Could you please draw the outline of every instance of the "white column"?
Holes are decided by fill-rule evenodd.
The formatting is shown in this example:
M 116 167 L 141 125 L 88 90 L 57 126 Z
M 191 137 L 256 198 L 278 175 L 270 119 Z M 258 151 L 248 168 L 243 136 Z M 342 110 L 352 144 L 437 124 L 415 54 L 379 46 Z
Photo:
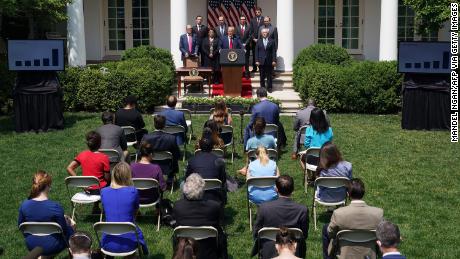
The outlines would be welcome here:
M 397 60 L 397 56 L 398 28 L 398 0 L 381 0 L 381 11 L 380 26 L 380 30 L 379 61 L 386 61 Z
M 170 27 L 171 31 L 170 36 L 170 50 L 173 56 L 175 63 L 176 67 L 182 67 L 181 54 L 179 47 L 179 42 L 181 34 L 184 34 L 187 23 L 187 0 L 170 0 Z
M 292 71 L 292 66 L 294 59 L 294 36 L 293 32 L 294 28 L 293 16 L 294 12 L 294 0 L 277 0 L 277 17 L 278 39 L 278 49 L 277 70 Z
M 86 51 L 85 40 L 84 21 L 83 4 L 83 0 L 73 0 L 67 7 L 68 20 L 67 25 L 67 36 L 68 58 L 68 64 L 71 66 L 86 66 Z

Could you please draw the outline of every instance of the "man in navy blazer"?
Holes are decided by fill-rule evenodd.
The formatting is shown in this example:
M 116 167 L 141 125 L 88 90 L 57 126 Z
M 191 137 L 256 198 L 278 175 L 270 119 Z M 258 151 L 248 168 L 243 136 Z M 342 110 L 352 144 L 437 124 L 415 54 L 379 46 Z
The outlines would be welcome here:
M 276 44 L 274 40 L 268 37 L 269 30 L 266 28 L 262 28 L 262 37 L 257 41 L 255 50 L 256 56 L 256 64 L 260 70 L 260 86 L 265 89 L 265 79 L 267 79 L 267 88 L 268 92 L 272 93 L 272 77 L 274 68 L 276 65 Z
M 232 27 L 228 27 L 227 34 L 227 35 L 221 38 L 220 39 L 220 49 L 242 49 L 242 47 L 243 47 L 239 38 L 234 35 L 235 33 L 235 28 L 231 26 Z
M 186 28 L 186 33 L 182 35 L 181 34 L 179 46 L 181 53 L 181 57 L 184 62 L 185 62 L 185 58 L 187 58 L 191 56 L 197 56 L 198 54 L 199 46 L 199 42 L 197 38 L 197 35 L 193 34 L 193 29 L 191 25 L 187 25 Z
M 166 118 L 166 125 L 169 126 L 179 125 L 185 128 L 185 133 L 186 133 L 188 129 L 186 122 L 184 113 L 180 111 L 175 110 L 175 107 L 177 103 L 177 99 L 176 96 L 172 95 L 168 97 L 167 102 L 167 108 L 166 108 L 159 114 L 162 115 Z M 186 134 L 182 134 L 180 133 L 176 135 L 176 137 L 177 145 L 181 145 L 184 143 Z
M 278 133 L 277 146 L 282 147 L 286 145 L 286 138 L 284 128 L 279 119 L 279 115 L 280 111 L 278 105 L 272 102 L 267 99 L 267 92 L 265 88 L 258 88 L 257 91 L 257 97 L 259 98 L 260 102 L 252 107 L 252 113 L 251 118 L 249 123 L 245 129 L 244 136 L 244 146 L 246 147 L 247 140 L 253 135 L 252 130 L 254 122 L 257 117 L 263 117 L 267 124 L 273 124 L 278 125 Z
M 378 225 L 376 229 L 377 243 L 383 255 L 381 259 L 405 259 L 407 258 L 398 251 L 398 247 L 401 240 L 400 237 L 400 232 L 398 226 L 387 220 L 382 220 Z

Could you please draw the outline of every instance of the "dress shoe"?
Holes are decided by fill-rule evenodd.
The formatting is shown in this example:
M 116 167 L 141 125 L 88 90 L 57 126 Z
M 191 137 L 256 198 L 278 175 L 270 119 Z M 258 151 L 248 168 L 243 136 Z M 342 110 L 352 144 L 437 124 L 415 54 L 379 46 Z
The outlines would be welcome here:
M 270 94 L 271 93 L 273 92 L 272 88 L 268 88 L 267 90 Z

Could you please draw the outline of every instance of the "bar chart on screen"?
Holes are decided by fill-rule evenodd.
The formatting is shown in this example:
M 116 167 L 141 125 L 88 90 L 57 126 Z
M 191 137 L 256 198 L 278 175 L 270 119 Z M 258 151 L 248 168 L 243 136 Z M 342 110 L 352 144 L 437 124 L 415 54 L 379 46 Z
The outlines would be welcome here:
M 8 62 L 10 70 L 19 71 L 57 71 L 64 70 L 64 40 L 8 40 Z

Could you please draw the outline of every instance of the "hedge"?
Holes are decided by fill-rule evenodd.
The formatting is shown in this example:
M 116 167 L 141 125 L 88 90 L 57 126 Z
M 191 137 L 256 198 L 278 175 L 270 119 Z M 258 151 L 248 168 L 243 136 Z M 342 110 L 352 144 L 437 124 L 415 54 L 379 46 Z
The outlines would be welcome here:
M 296 76 L 294 83 L 299 92 L 301 98 L 305 103 L 308 98 L 314 98 L 318 106 L 332 112 L 381 113 L 390 113 L 397 112 L 401 107 L 401 91 L 402 77 L 397 71 L 397 62 L 387 62 L 357 61 L 349 62 L 345 65 L 338 65 L 322 63 L 311 61 L 304 65 L 295 69 L 294 73 Z
M 60 74 L 60 80 L 64 91 L 64 95 L 63 99 L 66 110 L 77 111 L 93 111 L 115 110 L 122 105 L 122 101 L 127 95 L 131 94 L 137 96 L 139 100 L 138 104 L 140 109 L 146 111 L 152 111 L 156 105 L 162 105 L 166 96 L 172 92 L 172 86 L 174 82 L 174 73 L 169 66 L 160 61 L 149 58 L 141 58 L 139 59 L 131 59 L 118 62 L 110 62 L 91 67 L 83 68 L 69 68 L 64 72 Z
M 15 82 L 16 73 L 8 70 L 7 57 L 1 54 L 0 59 L 0 114 L 7 114 L 12 112 L 12 94 Z
M 144 58 L 151 58 L 159 61 L 167 65 L 171 68 L 172 71 L 175 71 L 175 66 L 172 55 L 171 54 L 169 50 L 153 47 L 155 46 L 148 46 L 144 45 L 138 47 L 129 49 L 125 51 L 124 52 L 122 56 L 122 60 L 126 60 Z
M 213 105 L 218 102 L 222 100 L 227 104 L 225 105 L 236 105 L 251 106 L 259 102 L 260 102 L 260 100 L 255 98 L 233 97 L 223 96 L 217 96 L 212 98 L 202 97 L 192 97 L 188 96 L 183 102 L 183 104 L 187 104 L 191 105 L 196 104 L 206 104 Z M 281 101 L 268 95 L 267 99 L 277 104 L 281 107 L 282 105 Z

